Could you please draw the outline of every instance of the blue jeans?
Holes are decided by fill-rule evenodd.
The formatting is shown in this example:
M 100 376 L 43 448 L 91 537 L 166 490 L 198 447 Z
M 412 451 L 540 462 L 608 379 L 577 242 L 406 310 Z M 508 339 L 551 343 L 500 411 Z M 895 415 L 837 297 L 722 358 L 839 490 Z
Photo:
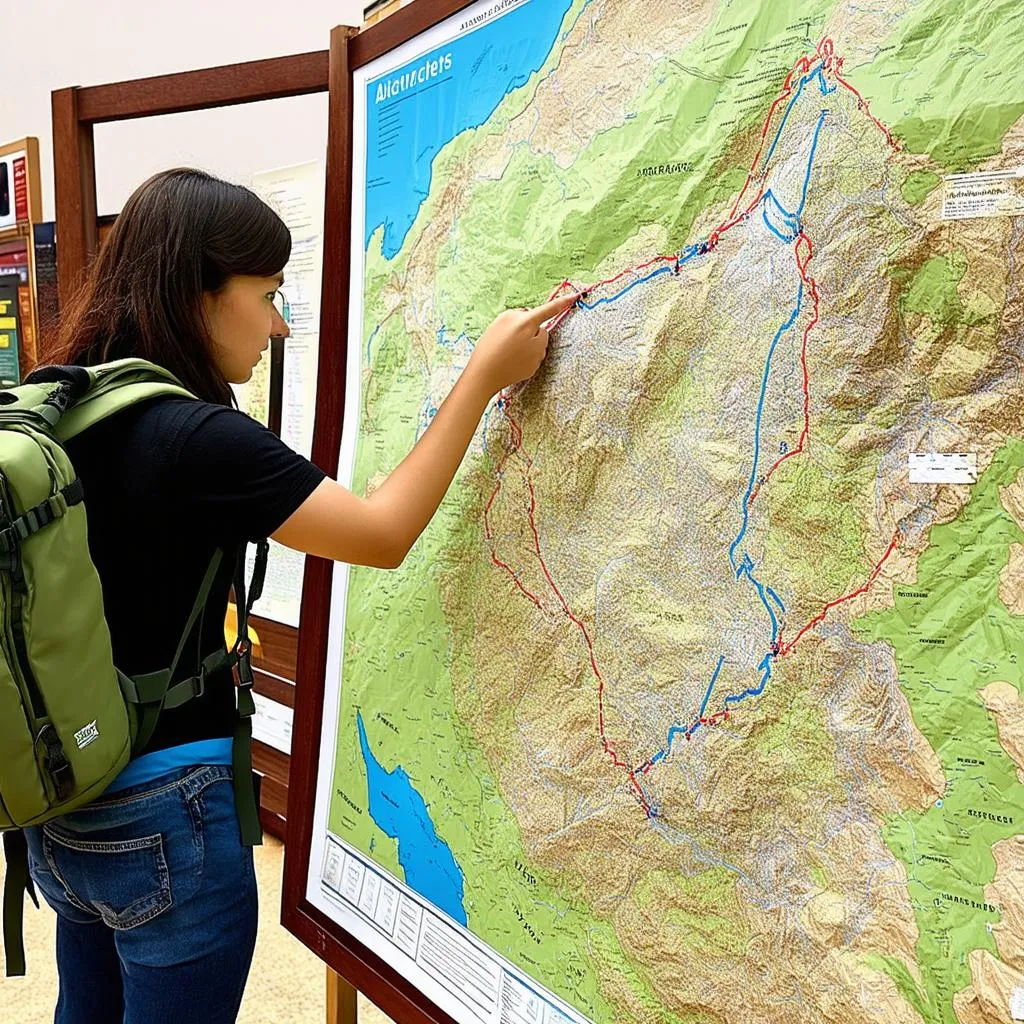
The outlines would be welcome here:
M 57 916 L 56 940 L 59 992 L 54 1024 L 230 1024 L 235 1021 L 252 959 L 257 931 L 257 898 L 252 849 L 241 846 L 229 766 L 183 768 L 152 782 L 125 790 L 27 832 L 32 878 Z

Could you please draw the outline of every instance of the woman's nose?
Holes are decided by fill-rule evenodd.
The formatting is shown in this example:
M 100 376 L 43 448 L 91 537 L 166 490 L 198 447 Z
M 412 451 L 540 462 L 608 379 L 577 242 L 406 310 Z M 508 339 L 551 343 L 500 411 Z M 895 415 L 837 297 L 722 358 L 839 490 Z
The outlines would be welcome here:
M 290 336 L 290 329 L 287 323 L 280 314 L 275 310 L 274 322 L 272 326 L 272 337 L 286 338 Z

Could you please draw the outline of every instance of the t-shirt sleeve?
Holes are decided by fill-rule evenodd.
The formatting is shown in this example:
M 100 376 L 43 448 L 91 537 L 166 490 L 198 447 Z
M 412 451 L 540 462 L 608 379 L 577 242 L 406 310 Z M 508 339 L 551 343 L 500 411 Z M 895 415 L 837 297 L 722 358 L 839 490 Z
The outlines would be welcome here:
M 189 408 L 176 410 L 178 423 L 170 453 L 176 496 L 184 514 L 199 516 L 218 540 L 225 542 L 256 541 L 270 536 L 300 507 L 327 475 L 289 447 L 267 428 L 239 410 L 203 403 L 189 403 Z

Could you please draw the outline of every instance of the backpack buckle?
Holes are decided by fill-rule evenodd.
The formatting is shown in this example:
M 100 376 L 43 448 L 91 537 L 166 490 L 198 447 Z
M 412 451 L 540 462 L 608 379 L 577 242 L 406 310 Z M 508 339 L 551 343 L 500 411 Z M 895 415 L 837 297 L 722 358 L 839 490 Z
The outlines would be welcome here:
M 206 686 L 207 670 L 205 666 L 201 666 L 198 675 L 194 677 L 194 686 L 193 699 L 203 697 L 206 691 Z
M 241 686 L 252 687 L 254 681 L 252 668 L 251 655 L 251 643 L 247 638 L 243 638 L 238 644 L 236 649 L 237 659 L 236 663 L 239 677 L 239 682 Z
M 207 670 L 205 666 L 201 666 L 199 673 L 186 679 L 176 682 L 167 689 L 162 699 L 161 710 L 173 710 L 194 699 L 202 697 L 206 691 L 206 682 Z
M 70 798 L 74 790 L 75 779 L 71 764 L 65 757 L 61 762 L 51 767 L 50 772 L 59 801 L 63 801 Z
M 53 783 L 58 802 L 66 800 L 73 794 L 75 783 L 74 773 L 56 730 L 52 724 L 48 723 L 42 727 L 35 741 L 43 745 L 43 758 L 45 770 Z

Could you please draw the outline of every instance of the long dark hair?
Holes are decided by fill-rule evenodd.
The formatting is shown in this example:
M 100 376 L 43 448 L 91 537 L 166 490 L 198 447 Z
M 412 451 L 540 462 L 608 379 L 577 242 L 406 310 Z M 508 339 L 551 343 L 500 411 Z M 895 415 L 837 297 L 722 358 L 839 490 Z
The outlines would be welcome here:
M 186 388 L 205 401 L 228 405 L 233 403 L 232 391 L 213 360 L 211 335 L 203 314 L 202 293 L 219 291 L 232 275 L 274 276 L 284 268 L 292 249 L 289 231 L 278 215 L 251 191 L 197 170 L 180 168 L 157 173 L 138 188 L 125 205 L 91 265 L 86 280 L 62 315 L 55 345 L 43 355 L 45 363 L 86 366 L 127 357 L 145 358 L 174 373 Z

